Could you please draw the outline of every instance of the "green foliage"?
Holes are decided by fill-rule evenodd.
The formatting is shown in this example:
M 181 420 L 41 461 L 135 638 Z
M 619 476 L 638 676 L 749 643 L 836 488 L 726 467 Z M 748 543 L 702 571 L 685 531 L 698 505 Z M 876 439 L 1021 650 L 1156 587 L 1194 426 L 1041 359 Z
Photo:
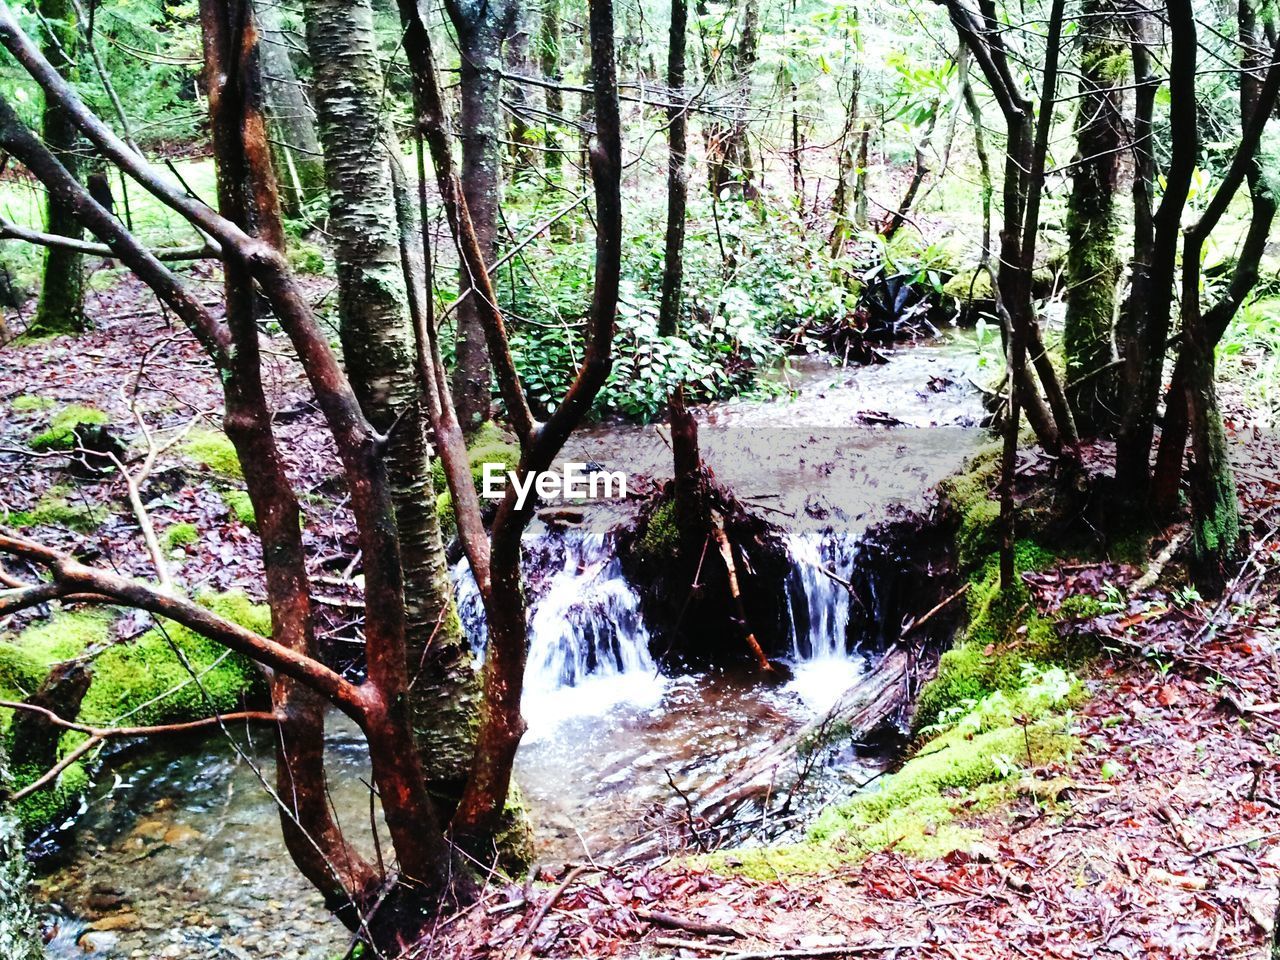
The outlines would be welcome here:
M 224 433 L 214 430 L 198 429 L 192 431 L 179 447 L 183 454 L 206 467 L 214 473 L 225 478 L 239 480 L 243 479 L 243 472 L 234 447 Z
M 1233 319 L 1218 347 L 1219 375 L 1242 385 L 1246 401 L 1264 424 L 1273 428 L 1280 424 L 1280 297 L 1271 292 L 1242 306 Z
M 75 445 L 74 428 L 83 425 L 103 425 L 109 422 L 108 416 L 100 410 L 85 405 L 68 405 L 53 415 L 47 430 L 31 438 L 29 445 L 37 451 L 72 450 Z
M 297 240 L 290 240 L 287 253 L 290 265 L 296 273 L 320 276 L 326 272 L 327 264 L 323 251 L 313 243 Z

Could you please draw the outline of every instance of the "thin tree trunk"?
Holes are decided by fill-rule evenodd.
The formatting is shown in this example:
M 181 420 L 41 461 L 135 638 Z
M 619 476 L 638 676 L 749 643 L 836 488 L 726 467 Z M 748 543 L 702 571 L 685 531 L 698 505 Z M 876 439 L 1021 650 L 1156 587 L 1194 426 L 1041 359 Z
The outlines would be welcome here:
M 1131 504 L 1146 503 L 1150 478 L 1150 462 L 1157 405 L 1170 326 L 1178 243 L 1183 215 L 1198 155 L 1199 137 L 1195 83 L 1197 44 L 1195 15 L 1189 0 L 1169 0 L 1168 9 L 1171 55 L 1169 67 L 1171 156 L 1161 203 L 1153 218 L 1154 232 L 1151 244 L 1151 266 L 1144 299 L 1146 305 L 1124 360 L 1124 410 L 1117 440 L 1116 479 L 1121 496 Z
M 1064 330 L 1068 400 L 1081 433 L 1093 435 L 1107 431 L 1117 418 L 1112 338 L 1120 265 L 1116 247 L 1117 227 L 1114 208 L 1121 146 L 1120 88 L 1127 70 L 1127 59 L 1114 31 L 1114 10 L 1110 0 L 1088 0 L 1081 8 L 1082 35 L 1080 92 L 1076 120 L 1077 152 L 1066 221 L 1068 238 L 1067 267 L 1068 294 Z
M 517 79 L 507 84 L 507 99 L 512 116 L 510 129 L 511 137 L 510 149 L 513 179 L 530 176 L 536 166 L 533 135 L 530 125 L 529 108 L 534 104 L 529 86 Z M 516 0 L 511 4 L 509 21 L 503 46 L 506 73 L 516 77 L 530 76 L 532 72 L 531 46 L 532 40 L 531 20 L 532 10 L 527 0 Z
M 322 196 L 325 188 L 324 162 L 316 128 L 315 112 L 294 67 L 289 51 L 294 42 L 284 27 L 279 0 L 254 0 L 254 12 L 261 35 L 259 46 L 265 104 L 273 135 L 272 153 L 275 161 L 276 179 L 283 186 L 282 197 L 284 212 L 291 216 L 299 216 L 305 204 Z
M 560 119 L 564 111 L 564 97 L 557 85 L 563 82 L 563 73 L 561 67 L 562 30 L 560 0 L 542 0 L 541 19 L 539 33 L 539 59 L 543 77 L 552 85 L 547 88 L 545 98 L 546 109 L 549 115 L 545 122 L 545 144 L 547 148 L 545 163 L 545 173 L 556 184 L 563 164 Z M 552 228 L 553 236 L 563 232 L 564 227 L 562 221 Z
M 683 252 L 687 199 L 687 105 L 685 101 L 687 23 L 687 0 L 672 0 L 669 39 L 667 83 L 671 105 L 668 109 L 669 126 L 668 193 L 664 265 L 658 327 L 659 335 L 674 336 L 678 330 L 682 293 L 684 256 Z
M 461 54 L 460 77 L 461 107 L 459 126 L 462 143 L 461 177 L 464 196 L 484 261 L 490 265 L 495 259 L 500 184 L 501 98 L 502 37 L 507 16 L 502 4 L 492 3 L 464 10 L 458 1 L 446 5 L 455 28 Z M 464 267 L 460 272 L 460 288 L 466 296 L 457 310 L 456 358 L 453 380 L 453 395 L 462 427 L 469 433 L 490 418 L 492 368 L 472 278 Z
M 410 707 L 417 740 L 431 783 L 444 796 L 457 796 L 473 746 L 478 691 L 469 651 L 455 612 L 435 505 L 416 370 L 416 350 L 402 261 L 396 205 L 381 113 L 382 79 L 378 66 L 371 4 L 365 0 L 306 0 L 308 34 L 329 186 L 331 227 L 337 264 L 340 329 L 348 369 L 365 414 L 377 430 L 388 435 L 387 456 L 404 579 L 407 657 L 412 667 Z
M 83 255 L 65 248 L 49 247 L 45 252 L 39 301 L 30 332 L 37 335 L 75 333 L 85 330 Z M 74 9 L 70 0 L 39 0 L 38 13 L 44 20 L 44 51 L 46 59 L 68 80 L 74 80 L 76 73 L 75 55 L 78 33 Z M 42 137 L 72 176 L 80 180 L 81 168 L 78 147 L 78 131 L 61 103 L 46 98 L 42 119 Z M 71 210 L 50 193 L 46 201 L 46 231 L 79 241 L 83 236 L 83 228 Z

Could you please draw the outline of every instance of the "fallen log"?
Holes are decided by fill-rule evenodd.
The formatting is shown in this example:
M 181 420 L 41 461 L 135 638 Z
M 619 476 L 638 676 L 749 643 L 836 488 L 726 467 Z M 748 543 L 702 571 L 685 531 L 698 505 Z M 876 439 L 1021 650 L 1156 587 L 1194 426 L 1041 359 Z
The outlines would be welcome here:
M 908 702 L 912 655 L 905 647 L 895 647 L 883 655 L 840 699 L 826 714 L 752 758 L 740 767 L 700 790 L 694 803 L 694 817 L 713 827 L 719 826 L 738 814 L 744 805 L 756 800 L 762 807 L 768 795 L 788 797 L 800 775 L 795 761 L 804 748 L 817 748 L 819 740 L 830 737 L 837 730 L 841 739 L 856 742 L 867 739 L 876 728 L 902 711 Z
M 804 778 L 806 765 L 798 760 L 804 750 L 817 749 L 837 731 L 841 740 L 856 742 L 867 739 L 883 723 L 899 716 L 908 704 L 916 656 L 907 645 L 891 647 L 864 675 L 858 679 L 827 713 L 717 779 L 685 795 L 685 805 L 670 814 L 672 827 L 678 824 L 698 837 L 705 833 L 719 835 L 725 825 L 753 803 L 763 810 L 770 797 L 792 797 Z M 613 862 L 639 862 L 664 854 L 664 839 L 657 833 L 651 833 L 613 850 L 607 858 Z

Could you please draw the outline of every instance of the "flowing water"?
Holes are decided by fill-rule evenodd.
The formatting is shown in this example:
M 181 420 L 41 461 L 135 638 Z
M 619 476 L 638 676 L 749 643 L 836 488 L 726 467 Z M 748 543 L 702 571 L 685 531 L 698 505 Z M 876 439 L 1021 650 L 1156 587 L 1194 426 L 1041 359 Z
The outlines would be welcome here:
M 523 706 L 529 726 L 517 759 L 517 776 L 538 827 L 537 857 L 561 860 L 596 854 L 651 830 L 676 789 L 689 793 L 825 711 L 871 662 L 846 635 L 851 600 L 845 585 L 858 565 L 863 532 L 899 505 L 914 506 L 978 444 L 980 407 L 964 383 L 972 365 L 972 350 L 962 346 L 905 350 L 889 365 L 848 372 L 810 363 L 790 386 L 795 393 L 770 402 L 721 404 L 701 413 L 704 457 L 720 479 L 788 530 L 791 681 L 771 688 L 726 671 L 670 678 L 659 672 L 635 591 L 623 576 L 609 529 L 628 507 L 591 511 L 577 530 L 532 529 L 526 543 L 530 645 Z M 131 754 L 103 771 L 57 867 L 41 880 L 54 936 L 51 956 L 178 957 L 328 958 L 345 950 L 348 940 L 292 866 L 281 844 L 276 806 L 263 784 L 272 782 L 272 747 L 239 730 L 237 747 L 218 739 Z M 367 764 L 358 730 L 335 718 L 329 741 L 330 791 L 343 828 L 371 858 L 378 854 Z M 667 450 L 651 428 L 612 426 L 584 431 L 568 455 L 625 467 L 632 476 L 665 477 Z M 474 646 L 484 649 L 483 615 L 465 561 L 454 570 L 461 616 Z M 873 769 L 855 761 L 831 773 L 828 782 L 846 793 Z M 839 432 L 828 424 L 860 420 L 863 425 Z

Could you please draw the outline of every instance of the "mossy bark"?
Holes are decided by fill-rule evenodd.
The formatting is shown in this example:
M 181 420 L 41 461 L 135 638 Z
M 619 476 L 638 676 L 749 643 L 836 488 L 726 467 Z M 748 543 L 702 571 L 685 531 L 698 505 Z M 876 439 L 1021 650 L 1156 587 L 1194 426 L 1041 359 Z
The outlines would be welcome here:
M 322 196 L 325 188 L 325 172 L 322 153 L 317 134 L 315 113 L 306 95 L 306 86 L 300 81 L 289 54 L 290 47 L 297 41 L 285 28 L 277 0 L 255 0 L 253 6 L 261 36 L 259 51 L 267 112 L 273 135 L 272 153 L 277 179 L 281 185 L 284 213 L 297 217 L 306 203 Z
M 1068 293 L 1064 332 L 1068 397 L 1079 430 L 1086 435 L 1107 431 L 1116 420 L 1116 369 L 1109 366 L 1113 360 L 1112 331 L 1120 264 L 1116 248 L 1115 202 L 1121 143 L 1120 89 L 1128 70 L 1128 56 L 1115 34 L 1110 0 L 1086 0 L 1080 14 L 1089 25 L 1082 38 L 1080 93 L 1076 120 L 1077 152 L 1066 220 L 1069 243 L 1067 261 Z
M 1225 581 L 1225 567 L 1235 554 L 1242 536 L 1236 484 L 1230 462 L 1227 437 L 1214 386 L 1214 364 L 1212 354 L 1187 343 L 1188 390 L 1192 440 L 1193 461 L 1189 474 L 1193 529 L 1193 564 L 1197 582 L 1206 595 L 1220 594 Z
M 37 919 L 28 894 L 29 879 L 20 831 L 15 820 L 4 807 L 0 805 L 0 955 L 11 960 L 39 960 L 43 955 L 40 943 Z M 7 793 L 10 784 L 8 762 L 3 741 L 0 741 L 0 792 Z
M 30 332 L 38 336 L 81 332 L 85 329 L 83 255 L 63 248 L 49 247 L 45 254 L 39 303 Z M 77 25 L 74 8 L 69 0 L 40 0 L 38 9 L 46 24 L 44 55 L 66 79 L 74 80 Z M 42 138 L 72 176 L 79 179 L 81 163 L 78 154 L 78 132 L 66 108 L 55 100 L 46 98 L 42 119 Z M 75 240 L 83 239 L 83 230 L 73 210 L 62 200 L 50 192 L 46 201 L 46 231 Z
M 330 212 L 339 286 L 340 332 L 348 369 L 364 412 L 378 431 L 390 435 L 387 449 L 405 585 L 407 655 L 413 672 L 410 703 L 415 731 L 429 779 L 445 798 L 457 794 L 472 754 L 478 705 L 478 680 L 455 611 L 437 515 L 415 367 L 415 352 L 389 159 L 385 147 L 383 88 L 370 0 L 307 0 L 305 5 L 308 39 L 329 188 Z

